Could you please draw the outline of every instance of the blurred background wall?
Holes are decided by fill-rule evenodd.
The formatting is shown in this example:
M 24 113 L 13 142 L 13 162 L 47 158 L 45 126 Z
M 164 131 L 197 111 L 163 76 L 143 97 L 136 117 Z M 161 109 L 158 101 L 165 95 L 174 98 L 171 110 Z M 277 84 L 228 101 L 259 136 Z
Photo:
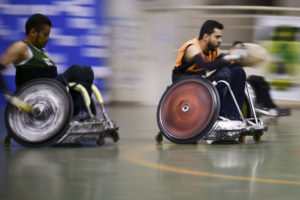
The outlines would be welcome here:
M 291 21 L 299 21 L 299 12 L 300 2 L 295 0 L 229 0 L 225 1 L 217 0 L 86 0 L 47 0 L 43 1 L 33 0 L 22 1 L 14 0 L 0 0 L 0 54 L 13 41 L 23 39 L 24 31 L 24 22 L 29 15 L 36 12 L 47 14 L 53 22 L 52 39 L 49 43 L 47 49 L 62 71 L 72 64 L 87 64 L 93 67 L 97 77 L 96 82 L 104 94 L 107 102 L 116 102 L 135 103 L 147 105 L 157 105 L 162 94 L 171 81 L 171 73 L 179 47 L 186 41 L 198 36 L 201 25 L 207 19 L 217 20 L 224 24 L 224 41 L 221 47 L 226 51 L 234 41 L 253 42 L 265 45 L 272 54 L 272 48 L 282 49 L 280 45 L 272 43 L 272 36 L 277 26 L 287 24 Z M 270 81 L 285 87 L 276 87 L 272 95 L 278 99 L 287 97 L 286 92 L 292 93 L 287 100 L 300 101 L 300 97 L 295 95 L 298 91 L 299 74 L 298 70 L 299 54 L 295 53 L 293 64 L 279 66 L 283 59 L 279 52 L 274 51 L 269 59 L 269 64 L 253 69 L 247 69 L 248 74 L 261 74 L 266 76 Z M 283 42 L 287 49 L 297 48 L 299 26 L 296 22 L 291 25 L 296 26 L 294 41 Z M 270 72 L 269 68 L 279 68 L 288 75 L 281 80 L 283 76 L 269 76 Z M 292 76 L 287 74 L 289 68 L 294 68 Z M 7 77 L 11 76 L 14 72 L 7 72 Z M 280 24 L 273 23 L 280 20 Z
M 109 61 L 114 73 L 112 84 L 112 100 L 119 102 L 135 102 L 148 105 L 157 105 L 162 94 L 168 85 L 171 84 L 171 73 L 179 47 L 186 41 L 198 36 L 200 28 L 203 22 L 208 19 L 213 19 L 219 21 L 225 25 L 223 43 L 221 48 L 225 50 L 229 48 L 233 41 L 253 42 L 270 47 L 270 42 L 275 28 L 280 25 L 289 24 L 290 21 L 299 21 L 299 10 L 300 2 L 293 0 L 284 1 L 276 0 L 246 0 L 242 1 L 236 0 L 229 0 L 225 2 L 218 0 L 188 0 L 184 1 L 174 0 L 110 0 L 108 12 L 112 31 L 111 55 Z M 248 75 L 254 74 L 263 75 L 270 81 L 280 85 L 289 85 L 272 89 L 272 97 L 279 99 L 284 99 L 296 101 L 300 101 L 299 80 L 299 70 L 295 70 L 292 76 L 283 78 L 273 77 L 268 76 L 268 70 L 264 70 L 267 66 L 262 66 L 255 68 L 245 68 Z M 299 69 L 299 53 L 295 53 L 296 58 L 294 61 Z M 279 60 L 280 55 L 271 55 L 268 59 L 270 65 L 270 59 L 275 57 Z M 298 39 L 295 36 L 294 40 L 287 43 L 297 43 Z M 295 24 L 297 36 L 299 26 Z M 262 40 L 270 40 L 266 43 Z M 253 6 L 263 6 L 258 8 Z M 275 21 L 279 23 L 271 23 Z

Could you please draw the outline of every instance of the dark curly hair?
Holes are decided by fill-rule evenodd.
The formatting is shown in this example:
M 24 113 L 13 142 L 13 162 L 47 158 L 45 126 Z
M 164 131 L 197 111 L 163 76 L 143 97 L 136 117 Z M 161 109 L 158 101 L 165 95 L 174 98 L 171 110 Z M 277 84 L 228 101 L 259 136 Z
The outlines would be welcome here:
M 27 21 L 25 26 L 26 34 L 27 36 L 32 28 L 34 28 L 38 32 L 43 29 L 43 28 L 45 25 L 49 25 L 51 27 L 52 24 L 49 18 L 44 15 L 38 13 L 30 16 Z
M 213 33 L 215 28 L 223 30 L 224 26 L 219 22 L 212 20 L 209 20 L 205 21 L 200 30 L 199 36 L 198 38 L 199 40 L 203 38 L 204 34 L 208 34 L 209 35 Z

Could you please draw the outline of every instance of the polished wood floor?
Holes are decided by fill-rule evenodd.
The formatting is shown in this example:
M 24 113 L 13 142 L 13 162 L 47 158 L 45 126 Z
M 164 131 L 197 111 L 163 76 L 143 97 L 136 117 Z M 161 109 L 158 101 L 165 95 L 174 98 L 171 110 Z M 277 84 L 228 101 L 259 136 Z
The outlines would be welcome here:
M 246 139 L 246 144 L 230 143 L 207 144 L 203 142 L 193 145 L 176 145 L 164 139 L 161 145 L 157 145 L 154 138 L 158 131 L 156 120 L 156 107 L 130 106 L 113 106 L 107 108 L 110 117 L 117 121 L 120 128 L 120 142 L 114 143 L 108 138 L 104 146 L 98 146 L 93 143 L 42 148 L 25 148 L 13 142 L 9 148 L 0 147 L 0 200 L 56 200 L 60 199 L 109 200 L 167 200 L 198 199 L 221 200 L 228 199 L 232 200 L 289 199 L 300 199 L 300 110 L 292 110 L 292 116 L 280 118 L 276 124 L 270 124 L 268 132 L 263 135 L 261 142 L 257 143 L 250 137 Z M 5 133 L 1 132 L 0 139 L 3 139 Z

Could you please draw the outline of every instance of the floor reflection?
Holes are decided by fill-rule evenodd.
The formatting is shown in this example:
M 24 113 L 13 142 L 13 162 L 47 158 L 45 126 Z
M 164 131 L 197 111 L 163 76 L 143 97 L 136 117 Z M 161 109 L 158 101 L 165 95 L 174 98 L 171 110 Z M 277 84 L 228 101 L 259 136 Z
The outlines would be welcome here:
M 5 173 L 1 181 L 5 187 L 4 191 L 6 199 L 40 199 L 45 196 L 49 199 L 59 199 L 75 197 L 78 199 L 91 199 L 91 195 L 95 195 L 99 197 L 105 196 L 105 189 L 110 186 L 103 181 L 110 178 L 113 169 L 114 163 L 118 158 L 118 148 L 115 146 L 111 147 L 107 146 L 104 151 L 99 148 L 49 148 L 45 149 L 33 148 L 23 148 L 13 152 L 6 150 L 5 153 L 6 160 L 4 165 Z M 90 158 L 92 155 L 93 159 Z

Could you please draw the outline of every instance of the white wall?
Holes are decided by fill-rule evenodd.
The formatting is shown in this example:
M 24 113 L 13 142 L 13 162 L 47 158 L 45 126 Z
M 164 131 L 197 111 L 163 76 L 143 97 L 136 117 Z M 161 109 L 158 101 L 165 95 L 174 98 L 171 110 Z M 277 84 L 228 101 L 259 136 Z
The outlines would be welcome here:
M 200 27 L 205 20 L 210 19 L 215 19 L 225 24 L 223 48 L 228 48 L 234 40 L 240 40 L 246 42 L 252 42 L 253 31 L 255 18 L 250 15 L 247 17 L 237 17 L 229 14 L 223 15 L 217 12 L 208 11 L 164 10 L 152 10 L 149 8 L 161 8 L 186 5 L 205 5 L 208 1 L 187 0 L 189 1 L 169 0 L 109 0 L 109 13 L 111 18 L 112 30 L 112 39 L 110 65 L 112 66 L 114 73 L 113 83 L 112 87 L 113 101 L 124 102 L 132 102 L 150 105 L 157 105 L 162 94 L 168 85 L 171 84 L 171 74 L 176 57 L 178 48 L 186 41 L 190 39 L 198 36 Z

